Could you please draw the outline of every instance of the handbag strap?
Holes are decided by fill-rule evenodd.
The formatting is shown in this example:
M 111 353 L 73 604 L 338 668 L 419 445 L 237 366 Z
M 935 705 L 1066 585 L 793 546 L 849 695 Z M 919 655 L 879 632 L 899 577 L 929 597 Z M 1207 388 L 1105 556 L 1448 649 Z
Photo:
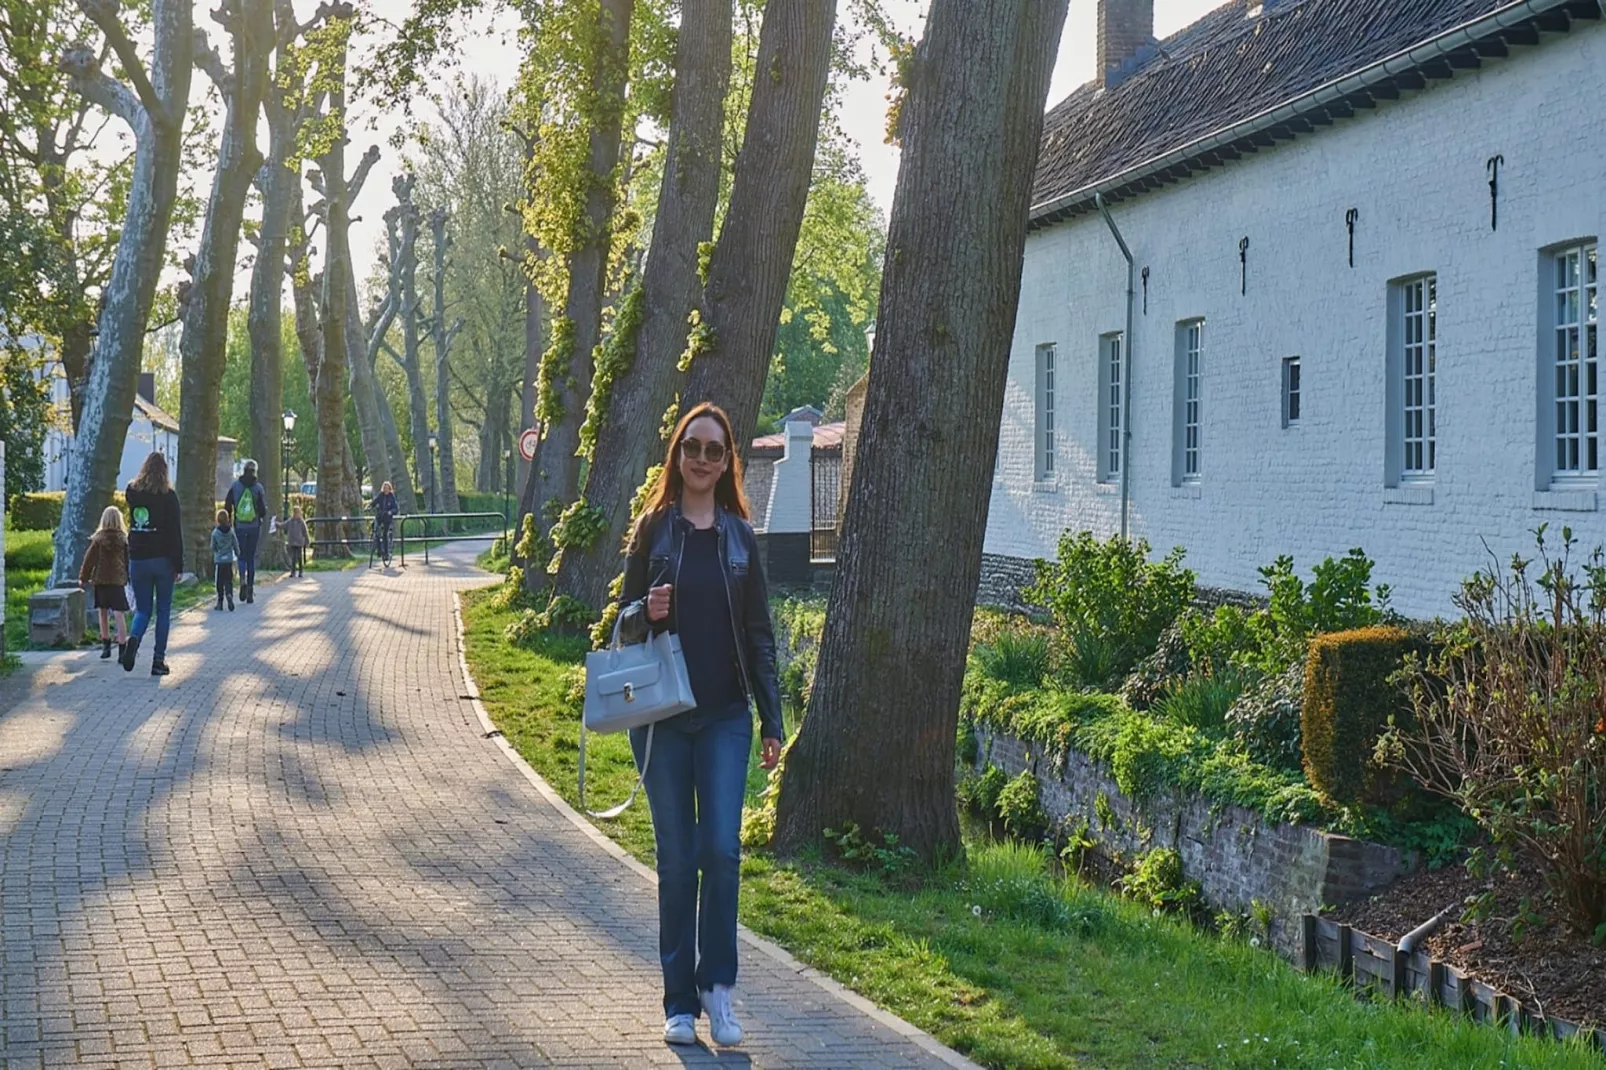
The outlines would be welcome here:
M 581 810 L 590 817 L 606 820 L 616 818 L 629 808 L 644 785 L 645 777 L 650 766 L 655 723 L 648 725 L 644 759 L 636 782 L 626 800 L 616 806 L 604 811 L 592 811 L 585 806 L 585 771 L 587 730 L 582 719 L 580 729 L 578 760 L 578 782 L 579 802 Z

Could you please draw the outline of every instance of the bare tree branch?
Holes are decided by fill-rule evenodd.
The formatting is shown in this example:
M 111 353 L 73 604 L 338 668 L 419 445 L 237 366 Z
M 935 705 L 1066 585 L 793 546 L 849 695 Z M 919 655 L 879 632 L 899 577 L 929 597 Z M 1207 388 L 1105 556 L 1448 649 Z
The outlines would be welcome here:
M 207 75 L 227 101 L 234 91 L 234 75 L 226 66 L 217 48 L 211 45 L 204 29 L 196 26 L 193 31 L 194 47 L 194 62 L 196 67 Z
M 79 0 L 81 9 L 102 31 L 133 84 L 135 93 L 153 122 L 170 123 L 175 119 L 151 83 L 143 61 L 119 18 L 119 0 Z
M 368 176 L 380 157 L 380 148 L 376 145 L 371 145 L 365 153 L 357 167 L 347 186 L 347 204 L 348 208 L 353 204 L 359 195 Z
M 147 114 L 139 100 L 126 86 L 104 73 L 92 51 L 81 45 L 69 49 L 62 55 L 59 66 L 72 78 L 74 86 L 85 99 L 107 111 L 120 117 L 137 130 Z

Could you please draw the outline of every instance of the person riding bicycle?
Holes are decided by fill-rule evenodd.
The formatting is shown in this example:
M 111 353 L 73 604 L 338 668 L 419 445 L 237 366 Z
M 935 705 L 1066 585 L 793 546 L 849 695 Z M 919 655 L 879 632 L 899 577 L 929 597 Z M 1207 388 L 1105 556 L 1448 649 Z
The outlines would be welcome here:
M 375 548 L 380 558 L 388 564 L 391 557 L 391 528 L 398 511 L 397 501 L 391 481 L 384 481 L 379 492 L 372 501 L 372 508 L 375 514 L 374 527 Z

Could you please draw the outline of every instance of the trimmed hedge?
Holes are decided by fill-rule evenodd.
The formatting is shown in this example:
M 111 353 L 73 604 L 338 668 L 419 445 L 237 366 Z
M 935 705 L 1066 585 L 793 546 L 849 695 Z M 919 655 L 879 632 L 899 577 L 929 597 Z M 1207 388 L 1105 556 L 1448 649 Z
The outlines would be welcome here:
M 59 525 L 64 506 L 65 492 L 29 492 L 15 495 L 10 501 L 6 519 L 7 527 L 12 530 L 55 530 Z M 111 503 L 126 512 L 126 502 L 122 491 L 113 492 Z
M 1301 735 L 1306 779 L 1327 797 L 1339 803 L 1390 802 L 1398 790 L 1398 779 L 1375 765 L 1372 758 L 1377 739 L 1392 716 L 1403 718 L 1410 713 L 1404 692 L 1387 681 L 1410 652 L 1425 653 L 1425 641 L 1398 627 L 1378 626 L 1317 635 L 1311 642 L 1307 656 L 1301 716 Z

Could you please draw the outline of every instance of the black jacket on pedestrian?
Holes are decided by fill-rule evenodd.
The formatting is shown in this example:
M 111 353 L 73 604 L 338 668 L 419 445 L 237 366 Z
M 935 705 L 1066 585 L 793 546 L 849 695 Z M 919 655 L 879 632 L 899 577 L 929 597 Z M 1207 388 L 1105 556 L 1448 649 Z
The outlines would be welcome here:
M 767 586 L 752 525 L 722 508 L 715 509 L 719 548 L 741 676 L 748 698 L 757 708 L 763 738 L 785 739 L 777 673 L 774 635 L 769 609 Z M 685 537 L 693 526 L 675 505 L 667 514 L 650 522 L 628 553 L 620 601 L 621 643 L 645 642 L 649 634 L 670 630 L 674 615 L 656 623 L 648 620 L 646 600 L 649 587 L 677 583 Z
M 130 528 L 128 538 L 130 560 L 170 559 L 175 574 L 183 572 L 184 558 L 179 503 L 176 493 L 171 489 L 159 494 L 136 490 L 131 484 L 125 492 L 130 515 Z
M 398 511 L 397 499 L 394 493 L 383 492 L 375 496 L 372 502 L 372 507 L 377 519 L 386 524 L 397 515 Z

